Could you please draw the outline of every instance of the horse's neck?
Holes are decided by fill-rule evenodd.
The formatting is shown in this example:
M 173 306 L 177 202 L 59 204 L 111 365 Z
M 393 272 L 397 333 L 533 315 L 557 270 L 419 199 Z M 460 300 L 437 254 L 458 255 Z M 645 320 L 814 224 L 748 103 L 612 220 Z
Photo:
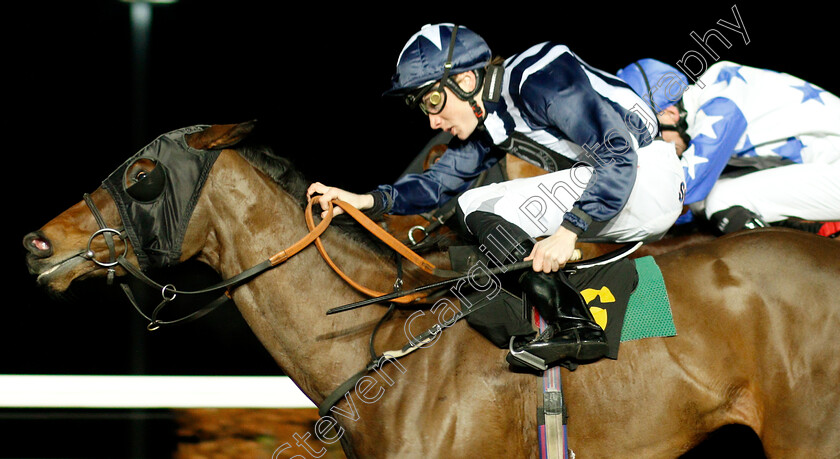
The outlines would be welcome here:
M 317 401 L 348 377 L 363 367 L 369 355 L 367 345 L 372 328 L 385 311 L 379 305 L 329 316 L 325 315 L 326 309 L 362 299 L 361 295 L 336 275 L 321 258 L 314 246 L 310 246 L 277 267 L 233 291 L 233 297 L 243 316 L 257 336 L 286 373 L 294 379 L 306 393 Z M 226 183 L 218 181 L 208 182 L 206 197 L 212 206 L 208 247 L 202 257 L 217 269 L 224 278 L 232 277 L 293 244 L 307 233 L 302 210 L 294 199 L 262 175 L 251 172 L 255 177 Z M 389 258 L 375 254 L 361 243 L 353 241 L 338 229 L 329 228 L 322 239 L 330 256 L 350 277 L 368 287 L 387 292 L 394 281 L 395 269 Z

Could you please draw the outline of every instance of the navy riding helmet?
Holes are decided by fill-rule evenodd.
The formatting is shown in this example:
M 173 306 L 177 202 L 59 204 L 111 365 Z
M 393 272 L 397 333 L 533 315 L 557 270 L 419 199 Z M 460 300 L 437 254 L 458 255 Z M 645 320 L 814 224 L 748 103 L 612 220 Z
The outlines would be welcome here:
M 448 87 L 461 99 L 468 100 L 478 92 L 466 93 L 450 78 L 455 75 L 472 70 L 477 71 L 477 79 L 482 78 L 484 68 L 490 63 L 492 56 L 491 50 L 483 38 L 465 27 L 446 23 L 444 24 L 426 25 L 409 39 L 399 56 L 395 73 L 392 78 L 390 88 L 382 95 L 406 97 L 408 105 L 416 105 L 426 92 L 430 90 L 438 80 Z

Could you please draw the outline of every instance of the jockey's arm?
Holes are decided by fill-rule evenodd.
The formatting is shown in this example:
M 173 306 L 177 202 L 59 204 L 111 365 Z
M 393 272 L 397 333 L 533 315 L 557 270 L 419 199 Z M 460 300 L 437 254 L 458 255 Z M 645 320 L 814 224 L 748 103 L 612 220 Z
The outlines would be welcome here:
M 498 162 L 499 158 L 491 155 L 491 148 L 479 140 L 470 140 L 462 142 L 454 140 L 444 154 L 424 172 L 404 175 L 391 185 L 381 185 L 371 192 L 363 194 L 357 194 L 339 188 L 327 186 L 318 182 L 311 184 L 307 192 L 308 198 L 317 193 L 323 195 L 318 199 L 323 209 L 333 199 L 340 199 L 361 210 L 373 209 L 371 213 L 376 215 L 386 213 L 402 215 L 413 215 L 428 211 L 445 204 L 448 200 L 466 190 L 481 173 Z M 336 208 L 333 213 L 337 215 L 343 212 L 340 208 Z
M 384 213 L 402 215 L 416 215 L 439 207 L 469 188 L 473 181 L 485 170 L 497 163 L 500 158 L 492 154 L 489 144 L 479 139 L 460 141 L 453 139 L 444 154 L 426 170 L 421 173 L 407 174 L 401 177 L 391 185 L 381 185 L 371 193 L 374 198 L 375 213 Z
M 608 221 L 622 210 L 634 186 L 638 158 L 634 142 L 629 138 L 634 135 L 629 130 L 622 116 L 613 105 L 594 89 L 585 73 L 575 59 L 567 56 L 565 65 L 558 64 L 552 67 L 553 72 L 533 74 L 522 88 L 521 93 L 533 122 L 550 129 L 556 129 L 572 142 L 582 147 L 585 152 L 578 160 L 592 167 L 594 175 L 573 207 L 564 217 L 568 224 L 565 228 L 580 233 L 587 230 L 590 221 Z

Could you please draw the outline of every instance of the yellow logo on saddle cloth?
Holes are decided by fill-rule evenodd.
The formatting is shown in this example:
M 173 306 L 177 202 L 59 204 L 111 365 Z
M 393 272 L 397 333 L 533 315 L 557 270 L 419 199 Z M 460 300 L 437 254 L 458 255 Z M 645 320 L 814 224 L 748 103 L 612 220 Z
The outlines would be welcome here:
M 616 301 L 615 297 L 608 287 L 605 286 L 598 290 L 590 288 L 585 289 L 580 292 L 587 305 L 594 299 L 598 297 L 601 303 L 611 303 Z M 602 329 L 606 329 L 608 318 L 607 310 L 596 306 L 591 306 L 590 310 L 596 322 Z

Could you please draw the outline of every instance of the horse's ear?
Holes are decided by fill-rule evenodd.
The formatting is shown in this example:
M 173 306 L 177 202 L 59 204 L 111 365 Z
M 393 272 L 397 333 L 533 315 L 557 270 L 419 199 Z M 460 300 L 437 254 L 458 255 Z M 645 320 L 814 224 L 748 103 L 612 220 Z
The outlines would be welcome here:
M 252 120 L 244 123 L 223 125 L 214 125 L 208 128 L 203 131 L 187 135 L 186 138 L 188 144 L 191 148 L 203 150 L 226 148 L 235 145 L 250 134 L 253 130 L 257 120 Z

